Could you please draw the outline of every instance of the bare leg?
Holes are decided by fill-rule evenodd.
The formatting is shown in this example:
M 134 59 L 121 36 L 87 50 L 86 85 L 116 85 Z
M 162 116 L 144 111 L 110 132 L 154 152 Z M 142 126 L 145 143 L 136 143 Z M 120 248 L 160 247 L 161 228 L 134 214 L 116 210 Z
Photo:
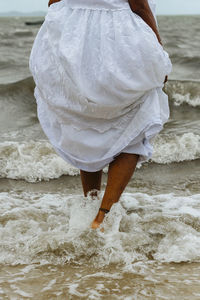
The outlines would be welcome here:
M 110 209 L 114 203 L 118 202 L 119 199 L 121 195 L 126 187 L 134 172 L 139 156 L 139 155 L 134 154 L 122 153 L 109 165 L 107 186 L 104 195 L 101 205 L 101 207 L 110 210 Z M 104 212 L 100 211 L 99 211 L 96 217 L 92 223 L 91 226 L 93 229 L 98 228 L 103 221 L 105 214 Z
M 88 192 L 92 191 L 93 190 L 100 190 L 101 188 L 101 182 L 102 174 L 102 170 L 101 170 L 97 172 L 88 172 L 80 170 L 81 179 L 84 193 L 85 197 L 87 196 Z M 97 192 L 95 192 L 91 195 L 93 196 L 97 196 Z

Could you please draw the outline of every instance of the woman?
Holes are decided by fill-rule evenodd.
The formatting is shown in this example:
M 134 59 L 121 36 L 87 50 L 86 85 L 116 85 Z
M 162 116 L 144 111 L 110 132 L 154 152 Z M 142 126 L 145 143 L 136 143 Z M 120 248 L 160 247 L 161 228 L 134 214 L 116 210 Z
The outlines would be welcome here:
M 152 155 L 152 139 L 163 127 L 169 116 L 168 98 L 162 90 L 164 84 L 167 80 L 167 76 L 171 71 L 171 64 L 168 54 L 164 51 L 158 31 L 155 16 L 155 7 L 154 0 L 94 0 L 50 0 L 48 13 L 35 41 L 30 58 L 30 68 L 36 84 L 35 95 L 37 101 L 38 115 L 42 128 L 58 154 L 70 163 L 80 169 L 82 184 L 85 197 L 91 190 L 95 196 L 101 187 L 102 169 L 109 164 L 107 184 L 100 208 L 96 217 L 90 226 L 97 229 L 103 221 L 105 215 L 119 199 L 134 172 L 136 165 L 148 160 Z

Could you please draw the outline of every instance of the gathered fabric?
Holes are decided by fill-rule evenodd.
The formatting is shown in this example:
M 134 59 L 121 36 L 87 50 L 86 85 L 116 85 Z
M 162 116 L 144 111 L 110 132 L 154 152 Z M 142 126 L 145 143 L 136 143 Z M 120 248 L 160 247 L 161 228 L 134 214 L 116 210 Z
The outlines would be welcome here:
M 30 58 L 30 68 L 36 84 L 35 93 L 39 121 L 44 131 L 57 153 L 70 163 L 80 169 L 93 172 L 101 169 L 113 160 L 121 152 L 140 154 L 139 163 L 145 162 L 151 158 L 153 151 L 153 139 L 162 129 L 169 116 L 168 96 L 162 90 L 165 76 L 170 74 L 172 66 L 168 54 L 159 43 L 153 30 L 136 14 L 131 11 L 128 1 L 124 0 L 62 0 L 50 6 L 44 22 L 38 33 L 33 46 Z M 151 0 L 149 4 L 155 16 L 155 3 Z

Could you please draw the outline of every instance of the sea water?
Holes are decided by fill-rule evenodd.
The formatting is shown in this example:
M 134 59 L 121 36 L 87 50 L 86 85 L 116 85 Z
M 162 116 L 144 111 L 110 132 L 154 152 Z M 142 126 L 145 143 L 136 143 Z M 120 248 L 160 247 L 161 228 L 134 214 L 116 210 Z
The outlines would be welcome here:
M 96 199 L 83 197 L 79 175 L 79 171 L 62 160 L 55 152 L 42 131 L 37 118 L 36 103 L 33 95 L 34 85 L 28 67 L 28 61 L 32 44 L 38 30 L 39 26 L 26 26 L 23 22 L 36 20 L 29 18 L 0 18 L 0 35 L 1 44 L 0 51 L 0 238 L 0 299 L 127 299 L 200 299 L 200 184 L 200 60 L 199 47 L 200 41 L 199 24 L 200 16 L 158 17 L 162 39 L 166 49 L 169 53 L 173 63 L 173 71 L 164 90 L 169 95 L 170 111 L 170 118 L 163 130 L 154 140 L 154 153 L 151 161 L 137 170 L 119 202 L 114 205 L 104 221 L 104 232 L 90 229 L 90 224 L 98 210 L 106 182 L 106 168 L 103 176 L 102 191 Z

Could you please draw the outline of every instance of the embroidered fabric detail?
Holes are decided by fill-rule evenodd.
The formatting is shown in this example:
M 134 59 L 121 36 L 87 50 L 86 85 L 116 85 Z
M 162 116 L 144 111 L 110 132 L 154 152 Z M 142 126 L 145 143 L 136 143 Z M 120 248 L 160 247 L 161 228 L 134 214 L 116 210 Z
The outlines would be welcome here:
M 114 156 L 126 149 L 132 153 L 136 152 L 141 155 L 140 162 L 151 157 L 152 149 L 148 141 L 161 130 L 169 115 L 168 98 L 162 90 L 164 77 L 171 72 L 172 65 L 168 54 L 159 43 L 154 32 L 139 16 L 132 12 L 127 1 L 121 0 L 63 0 L 52 5 L 49 9 L 44 22 L 35 40 L 30 58 L 30 68 L 36 84 L 35 95 L 37 101 L 38 117 L 45 133 L 56 150 L 63 158 L 77 167 L 90 171 L 96 171 L 112 160 Z M 155 1 L 149 1 L 151 8 L 155 10 Z M 76 4 L 82 7 L 75 8 Z

